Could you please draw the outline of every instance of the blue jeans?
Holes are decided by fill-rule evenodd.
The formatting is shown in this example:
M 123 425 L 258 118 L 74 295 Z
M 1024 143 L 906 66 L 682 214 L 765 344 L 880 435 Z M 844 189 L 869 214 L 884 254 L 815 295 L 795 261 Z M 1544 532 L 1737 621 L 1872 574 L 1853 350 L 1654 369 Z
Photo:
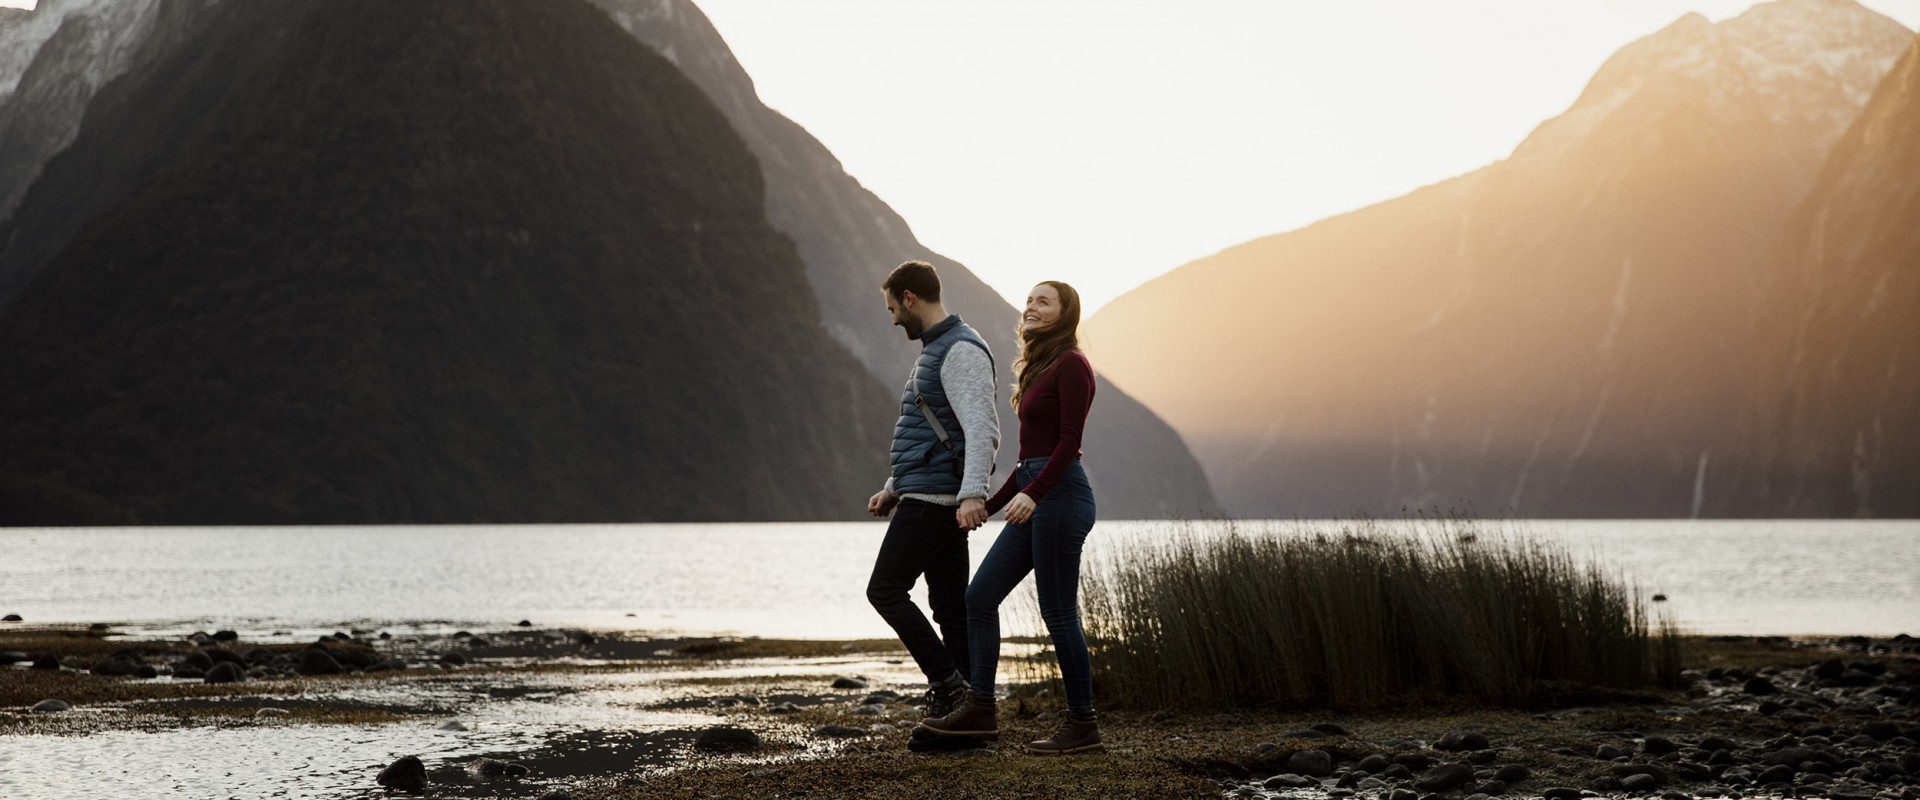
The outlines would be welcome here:
M 998 607 L 1030 571 L 1034 576 L 1040 611 L 1060 664 L 1069 710 L 1093 711 L 1090 656 L 1079 618 L 1078 587 L 1082 547 L 1096 520 L 1096 503 L 1085 471 L 1077 459 L 1041 499 L 1027 523 L 1005 525 L 966 590 L 967 622 L 971 666 L 969 678 L 974 693 L 991 698 L 1001 643 Z M 1020 460 L 1016 468 L 1016 481 L 1025 485 L 1045 467 L 1047 457 Z

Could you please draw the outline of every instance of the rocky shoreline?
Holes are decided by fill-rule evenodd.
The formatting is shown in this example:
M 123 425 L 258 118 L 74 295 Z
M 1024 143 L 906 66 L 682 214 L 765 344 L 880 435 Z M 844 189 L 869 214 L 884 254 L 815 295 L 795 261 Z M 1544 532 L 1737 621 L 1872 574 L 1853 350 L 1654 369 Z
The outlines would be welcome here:
M 1055 721 L 1052 695 L 1045 685 L 1024 686 L 1003 707 L 1003 743 L 986 748 L 911 747 L 908 732 L 921 713 L 913 673 L 894 643 L 650 637 L 622 633 L 540 630 L 530 624 L 497 631 L 425 635 L 359 629 L 300 643 L 221 631 L 162 641 L 122 639 L 110 627 L 0 628 L 0 747 L 38 735 L 82 736 L 114 730 L 261 729 L 288 725 L 343 726 L 371 732 L 460 724 L 491 707 L 585 709 L 582 716 L 518 746 L 366 763 L 354 768 L 356 792 L 429 791 L 436 796 L 640 799 L 671 797 L 895 797 L 933 791 L 956 797 L 1022 796 L 1449 799 L 1627 797 L 1676 800 L 1717 797 L 1820 797 L 1838 800 L 1920 800 L 1920 644 L 1911 639 L 1698 638 L 1685 645 L 1685 686 L 1642 694 L 1570 688 L 1528 710 L 1466 707 L 1431 698 L 1366 710 L 1103 710 L 1109 753 L 1051 760 L 1022 755 L 1017 742 L 1045 736 Z M 647 724 L 595 723 L 593 708 L 662 716 Z

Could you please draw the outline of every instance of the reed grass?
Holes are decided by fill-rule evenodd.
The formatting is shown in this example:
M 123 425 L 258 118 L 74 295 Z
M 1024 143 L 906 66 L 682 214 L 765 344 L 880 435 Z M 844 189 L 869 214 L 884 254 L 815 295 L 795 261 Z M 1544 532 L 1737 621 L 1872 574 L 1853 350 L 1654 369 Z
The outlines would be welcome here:
M 1654 619 L 1638 589 L 1561 549 L 1487 522 L 1438 518 L 1403 527 L 1368 521 L 1344 523 L 1334 532 L 1300 523 L 1278 528 L 1231 524 L 1226 534 L 1179 530 L 1108 551 L 1087 563 L 1083 580 L 1083 621 L 1093 652 L 1095 690 L 1103 704 L 1138 707 L 1374 707 L 1415 698 L 1522 704 L 1571 685 L 1625 689 L 1673 682 L 1679 673 L 1679 637 L 1671 621 Z

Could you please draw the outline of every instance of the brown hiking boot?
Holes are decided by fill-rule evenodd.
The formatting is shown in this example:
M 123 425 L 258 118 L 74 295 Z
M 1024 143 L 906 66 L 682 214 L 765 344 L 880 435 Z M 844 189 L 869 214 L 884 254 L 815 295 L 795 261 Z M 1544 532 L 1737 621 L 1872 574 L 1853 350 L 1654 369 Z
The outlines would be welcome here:
M 942 717 L 924 719 L 915 731 L 926 731 L 937 735 L 979 738 L 997 738 L 997 704 L 991 699 L 982 699 L 970 693 L 965 701 L 956 706 L 952 712 Z
M 1048 739 L 1028 743 L 1027 752 L 1040 755 L 1051 755 L 1103 751 L 1104 747 L 1099 730 L 1096 715 L 1092 712 L 1081 713 L 1068 711 L 1059 729 Z

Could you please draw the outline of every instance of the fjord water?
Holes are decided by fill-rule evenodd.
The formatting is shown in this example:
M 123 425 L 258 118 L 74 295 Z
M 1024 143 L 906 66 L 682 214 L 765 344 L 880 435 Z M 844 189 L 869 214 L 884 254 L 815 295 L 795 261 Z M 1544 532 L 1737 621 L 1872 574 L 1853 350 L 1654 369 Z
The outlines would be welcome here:
M 15 529 L 0 533 L 0 614 L 19 613 L 30 623 L 115 623 L 135 633 L 169 634 L 225 626 L 253 636 L 301 636 L 346 628 L 501 628 L 524 619 L 542 627 L 823 638 L 892 636 L 865 600 L 864 586 L 885 523 L 839 523 Z M 1497 538 L 1525 537 L 1559 545 L 1636 585 L 1689 632 L 1716 634 L 1920 634 L 1920 521 L 1538 521 L 1482 524 Z M 1089 562 L 1179 536 L 1258 535 L 1300 536 L 1354 527 L 1350 521 L 1302 521 L 1262 523 L 1113 521 L 1099 523 L 1089 540 Z M 1427 523 L 1373 522 L 1382 535 L 1429 535 L 1442 527 Z M 971 550 L 977 566 L 1000 522 L 974 533 Z

